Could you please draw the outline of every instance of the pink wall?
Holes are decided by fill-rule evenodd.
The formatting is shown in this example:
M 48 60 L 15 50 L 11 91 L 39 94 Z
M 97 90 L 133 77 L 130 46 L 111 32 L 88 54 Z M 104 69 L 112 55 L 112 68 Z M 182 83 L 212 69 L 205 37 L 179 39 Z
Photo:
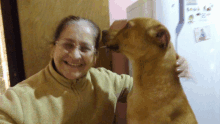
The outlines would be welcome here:
M 109 0 L 109 10 L 110 20 L 110 24 L 111 24 L 115 21 L 113 20 L 125 19 L 127 18 L 126 9 L 127 7 L 137 1 L 139 0 Z

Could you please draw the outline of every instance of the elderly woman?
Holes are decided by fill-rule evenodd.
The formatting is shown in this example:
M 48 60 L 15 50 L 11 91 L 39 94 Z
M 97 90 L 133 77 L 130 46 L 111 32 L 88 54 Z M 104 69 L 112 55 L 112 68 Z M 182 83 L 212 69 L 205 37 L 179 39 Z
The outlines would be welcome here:
M 100 39 L 100 30 L 98 26 L 90 20 L 74 16 L 70 16 L 63 19 L 57 28 L 55 33 L 52 54 L 52 59 L 48 65 L 38 73 L 10 88 L 0 97 L 0 123 L 37 124 L 57 124 L 66 123 L 71 124 L 75 123 L 84 124 L 88 123 L 95 124 L 103 123 L 104 124 L 111 124 L 113 121 L 117 102 L 126 102 L 125 100 L 132 87 L 133 81 L 132 77 L 125 75 L 119 75 L 103 68 L 95 68 L 91 67 L 95 64 L 97 58 L 98 52 L 97 50 Z M 182 64 L 177 69 L 184 65 L 187 65 L 185 60 L 181 57 L 177 60 Z M 179 71 L 180 75 L 186 73 L 183 71 Z M 187 71 L 187 67 L 183 70 Z

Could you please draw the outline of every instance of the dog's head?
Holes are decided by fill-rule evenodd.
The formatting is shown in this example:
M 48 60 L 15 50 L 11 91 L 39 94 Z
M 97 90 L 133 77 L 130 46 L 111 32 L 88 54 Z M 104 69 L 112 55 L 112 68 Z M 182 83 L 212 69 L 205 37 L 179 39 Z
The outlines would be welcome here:
M 151 18 L 137 18 L 129 21 L 122 20 L 117 22 L 114 22 L 110 28 L 106 36 L 107 36 L 107 42 L 105 43 L 107 47 L 108 48 L 114 51 L 120 52 L 126 55 L 129 59 L 133 60 L 139 58 L 143 56 L 150 58 L 150 57 L 155 56 L 156 58 L 157 53 L 162 52 L 167 49 L 168 46 L 170 41 L 170 35 L 166 27 L 159 22 Z

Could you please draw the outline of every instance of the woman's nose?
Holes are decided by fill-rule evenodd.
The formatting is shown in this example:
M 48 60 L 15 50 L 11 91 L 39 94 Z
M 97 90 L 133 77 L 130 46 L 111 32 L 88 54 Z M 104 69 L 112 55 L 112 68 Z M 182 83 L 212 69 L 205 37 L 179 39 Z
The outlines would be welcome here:
M 81 57 L 81 53 L 79 49 L 77 48 L 73 49 L 70 53 L 69 51 L 69 54 L 73 59 L 80 59 Z

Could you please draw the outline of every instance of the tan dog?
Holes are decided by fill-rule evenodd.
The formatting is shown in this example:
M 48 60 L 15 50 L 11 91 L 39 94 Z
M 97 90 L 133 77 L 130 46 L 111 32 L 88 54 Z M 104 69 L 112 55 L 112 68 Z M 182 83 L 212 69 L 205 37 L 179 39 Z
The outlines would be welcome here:
M 121 23 L 126 23 L 126 26 L 122 29 L 118 31 L 113 31 L 109 30 L 107 43 L 107 47 L 111 49 L 122 53 L 126 55 L 132 63 L 133 71 L 133 75 L 134 81 L 133 88 L 129 95 L 127 99 L 127 120 L 128 124 L 197 124 L 195 116 L 188 102 L 179 80 L 175 71 L 176 53 L 172 44 L 170 41 L 170 35 L 166 27 L 161 24 L 157 21 L 153 19 L 149 18 L 137 18 L 126 22 L 121 20 Z

